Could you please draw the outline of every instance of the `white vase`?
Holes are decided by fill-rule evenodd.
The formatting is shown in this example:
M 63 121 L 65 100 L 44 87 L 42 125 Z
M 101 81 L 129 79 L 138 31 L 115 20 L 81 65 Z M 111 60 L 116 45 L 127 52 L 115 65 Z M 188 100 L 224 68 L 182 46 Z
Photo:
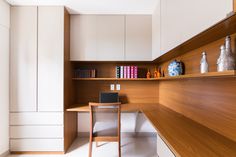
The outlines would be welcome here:
M 203 73 L 207 73 L 208 71 L 208 66 L 206 54 L 204 51 L 202 54 L 202 58 L 200 64 L 200 71 L 203 75 Z

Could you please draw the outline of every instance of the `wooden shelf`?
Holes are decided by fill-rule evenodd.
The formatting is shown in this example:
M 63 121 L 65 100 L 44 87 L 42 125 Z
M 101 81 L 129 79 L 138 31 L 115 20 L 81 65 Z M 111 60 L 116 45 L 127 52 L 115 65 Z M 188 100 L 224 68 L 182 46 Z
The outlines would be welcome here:
M 169 77 L 153 78 L 148 79 L 146 78 L 141 78 L 131 79 L 113 78 L 72 78 L 72 80 L 79 81 L 150 81 L 167 80 L 180 79 L 197 78 L 212 78 L 229 77 L 235 77 L 236 75 L 236 70 L 229 70 L 231 71 L 217 72 L 211 72 L 204 74 L 190 74 L 177 76 L 171 77 L 167 76 Z
M 228 70 L 230 71 L 218 72 L 211 72 L 203 74 L 190 74 L 177 76 L 171 77 L 167 76 L 169 77 L 166 77 L 158 78 L 158 80 L 165 80 L 180 79 L 196 78 L 213 78 L 228 77 L 235 77 L 236 75 L 236 71 L 234 70 Z
M 159 80 L 155 78 L 146 79 L 148 78 L 128 78 L 130 79 L 126 78 L 72 78 L 72 80 L 83 81 L 150 81 Z

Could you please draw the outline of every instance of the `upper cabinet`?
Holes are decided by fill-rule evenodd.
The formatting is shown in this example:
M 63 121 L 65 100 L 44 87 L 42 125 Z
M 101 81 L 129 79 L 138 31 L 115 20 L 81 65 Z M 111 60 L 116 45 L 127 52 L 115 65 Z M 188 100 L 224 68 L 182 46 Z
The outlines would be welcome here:
M 10 46 L 10 60 L 11 64 L 10 69 L 10 85 L 11 83 L 10 91 L 10 95 L 11 99 L 10 104 L 10 111 L 16 112 L 27 111 L 37 111 L 37 7 L 11 7 L 11 13 Z
M 96 25 L 96 18 L 98 18 L 94 15 L 71 15 L 71 33 L 70 38 L 71 36 L 70 43 L 70 54 L 71 60 L 86 61 L 92 61 L 96 60 L 97 48 L 97 44 Z
M 152 19 L 154 23 L 158 23 L 159 20 L 161 24 L 160 28 L 160 34 L 161 38 L 160 42 L 158 41 L 153 41 L 153 45 L 161 43 L 159 55 L 155 53 L 154 59 L 161 55 L 167 52 L 201 32 L 215 24 L 226 17 L 229 13 L 233 11 L 233 0 L 207 0 L 209 1 L 201 0 L 196 1 L 192 0 L 183 0 L 179 1 L 167 0 L 160 0 L 159 9 L 159 13 L 153 14 L 158 16 Z
M 142 61 L 151 60 L 151 39 L 152 35 L 151 30 L 151 16 L 132 16 L 110 15 L 72 15 L 71 18 L 71 60 L 74 61 L 123 61 L 127 60 L 132 61 Z
M 146 15 L 130 15 L 126 16 L 126 31 L 125 36 L 126 34 L 125 41 L 125 60 L 128 61 L 148 61 L 152 60 L 152 16 Z
M 124 16 L 112 15 L 101 15 L 97 16 L 97 60 L 102 61 L 120 61 L 124 60 L 124 38 L 125 26 Z

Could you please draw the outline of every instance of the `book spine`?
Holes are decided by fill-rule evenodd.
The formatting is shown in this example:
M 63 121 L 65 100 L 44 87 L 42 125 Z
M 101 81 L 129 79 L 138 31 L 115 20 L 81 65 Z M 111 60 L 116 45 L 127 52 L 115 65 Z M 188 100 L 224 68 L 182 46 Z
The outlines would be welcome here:
M 124 78 L 127 78 L 127 66 L 124 66 L 124 70 L 123 75 L 124 73 Z
M 138 67 L 136 65 L 134 68 L 134 78 L 138 78 Z
M 127 66 L 127 78 L 130 78 L 130 66 Z
M 134 78 L 134 66 L 129 67 L 131 68 L 130 71 L 130 76 L 131 74 L 130 78 Z
M 120 78 L 124 78 L 123 74 L 124 66 L 120 66 Z
M 120 78 L 120 66 L 116 66 L 116 78 Z

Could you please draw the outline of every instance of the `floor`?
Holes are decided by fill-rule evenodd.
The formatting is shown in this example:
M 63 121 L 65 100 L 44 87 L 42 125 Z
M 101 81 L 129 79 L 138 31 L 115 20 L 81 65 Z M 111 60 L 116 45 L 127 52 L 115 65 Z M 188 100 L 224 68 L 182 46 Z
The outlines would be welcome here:
M 156 150 L 156 138 L 154 137 L 135 137 L 137 138 L 129 137 L 124 137 L 126 138 L 122 138 L 121 145 L 122 143 L 122 149 L 121 147 L 122 153 L 122 157 L 157 157 Z M 47 156 L 54 157 L 87 157 L 88 155 L 88 138 L 78 138 L 73 144 L 67 154 L 63 155 L 10 155 L 7 157 L 49 157 Z M 93 149 L 93 157 L 117 157 L 117 143 L 99 143 L 100 147 L 96 147 L 96 146 L 94 142 Z

